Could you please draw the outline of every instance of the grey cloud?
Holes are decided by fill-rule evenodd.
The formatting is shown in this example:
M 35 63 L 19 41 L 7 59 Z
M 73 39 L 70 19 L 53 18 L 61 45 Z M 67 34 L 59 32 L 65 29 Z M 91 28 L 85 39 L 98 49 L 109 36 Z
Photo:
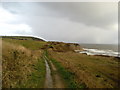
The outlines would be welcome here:
M 41 17 L 43 18 L 37 17 L 30 17 L 33 18 L 37 18 L 33 20 L 32 21 L 34 22 L 29 22 L 29 25 L 34 27 L 35 31 L 33 34 L 39 36 L 43 37 L 47 40 L 63 41 L 68 42 L 72 42 L 89 43 L 117 43 L 117 31 L 109 30 L 110 31 L 96 27 L 92 27 L 85 25 L 81 23 L 75 22 L 70 22 L 66 20 L 61 18 L 62 19 L 51 18 Z M 38 21 L 39 21 L 39 23 L 34 23 Z
M 58 12 L 61 16 L 65 17 L 69 17 L 70 20 L 84 23 L 84 24 L 96 26 L 103 28 L 107 28 L 107 26 L 109 26 L 117 22 L 118 18 L 116 17 L 118 16 L 117 9 L 117 3 L 99 3 L 101 2 L 97 3 L 99 2 L 94 3 L 88 2 L 90 3 L 80 3 L 82 2 L 78 3 L 79 2 L 73 3 L 67 3 L 63 2 L 65 3 L 44 3 L 43 5 L 47 7 L 48 7 L 48 9 L 54 10 Z
M 116 23 L 118 19 L 117 16 L 118 16 L 117 9 L 117 3 L 113 3 L 107 2 L 106 3 L 98 2 L 100 3 L 96 2 L 78 2 L 47 2 L 41 3 L 43 2 L 35 3 L 37 2 L 31 3 L 27 3 L 23 2 L 25 3 L 8 3 L 3 4 L 4 7 L 9 10 L 13 13 L 20 13 L 24 14 L 27 13 L 27 15 L 42 16 L 60 17 L 65 17 L 71 20 L 72 21 L 77 22 L 81 22 L 85 24 L 99 27 L 104 28 L 110 29 L 112 27 L 108 28 L 108 27 Z M 16 7 L 18 8 L 15 8 Z
M 14 14 L 20 15 L 21 17 L 19 22 L 23 22 L 27 24 L 32 27 L 33 33 L 32 32 L 33 35 L 45 38 L 47 40 L 54 40 L 70 42 L 90 43 L 116 43 L 117 41 L 117 32 L 112 26 L 117 23 L 117 3 L 106 3 L 90 2 L 86 3 L 80 2 L 55 2 L 41 3 L 43 2 L 36 3 L 32 3 L 28 2 L 30 3 L 3 3 L 3 8 Z

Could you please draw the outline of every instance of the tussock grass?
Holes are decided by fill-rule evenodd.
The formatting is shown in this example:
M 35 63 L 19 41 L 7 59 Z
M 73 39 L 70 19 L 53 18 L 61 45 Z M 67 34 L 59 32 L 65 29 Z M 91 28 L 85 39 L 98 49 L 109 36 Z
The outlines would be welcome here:
M 37 88 L 44 88 L 45 74 L 45 63 L 43 59 L 43 58 L 39 59 L 38 58 L 38 63 L 34 65 L 32 65 L 32 68 L 34 68 L 34 70 L 31 74 L 28 80 L 25 84 L 25 85 L 21 87 Z
M 2 46 L 2 77 L 3 75 L 2 80 L 3 80 L 2 84 L 3 88 L 27 88 L 44 87 L 42 86 L 44 82 L 45 68 L 44 70 L 45 66 L 44 63 L 41 58 L 42 56 L 42 51 L 38 50 L 36 50 L 32 51 L 34 50 L 30 50 L 34 48 L 29 49 L 21 45 L 21 44 L 19 41 L 20 45 L 17 43 L 16 45 L 14 41 L 13 42 L 13 43 L 9 41 L 10 42 L 3 41 L 2 44 L 3 48 Z M 35 76 L 36 75 L 38 76 Z

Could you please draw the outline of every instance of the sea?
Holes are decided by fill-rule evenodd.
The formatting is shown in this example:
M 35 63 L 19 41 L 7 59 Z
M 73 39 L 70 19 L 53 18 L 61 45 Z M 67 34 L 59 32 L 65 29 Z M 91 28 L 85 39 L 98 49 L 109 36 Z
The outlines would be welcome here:
M 112 44 L 80 44 L 80 45 L 83 49 L 83 51 L 79 51 L 79 53 L 86 53 L 88 55 L 100 55 L 111 56 L 120 57 L 120 53 L 118 49 L 118 45 Z

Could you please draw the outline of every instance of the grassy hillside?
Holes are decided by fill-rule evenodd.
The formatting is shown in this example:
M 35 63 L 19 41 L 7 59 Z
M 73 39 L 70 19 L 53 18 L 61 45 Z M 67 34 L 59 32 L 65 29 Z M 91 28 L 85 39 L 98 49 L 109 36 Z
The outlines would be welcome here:
M 51 60 L 58 70 L 61 76 L 68 85 L 68 87 L 74 88 L 78 87 L 79 88 L 85 88 L 83 87 L 92 88 L 117 88 L 120 76 L 118 76 L 118 68 L 119 68 L 118 64 L 119 60 L 118 59 L 113 57 L 93 56 L 89 56 L 87 55 L 74 52 L 77 49 L 82 50 L 82 48 L 77 44 L 72 43 L 54 42 L 47 42 L 41 39 L 36 38 L 32 37 L 22 37 L 18 36 L 12 37 L 9 36 L 5 37 L 5 35 L 2 39 L 2 66 L 2 72 L 3 76 L 2 78 L 3 82 L 2 84 L 4 88 L 11 88 L 9 87 L 18 88 L 42 88 L 44 87 L 45 75 L 46 72 L 45 67 L 45 62 L 43 58 L 44 54 L 43 51 L 44 53 L 47 49 L 48 53 L 45 55 Z
M 40 40 L 35 38 L 35 39 L 31 37 L 18 37 L 14 36 L 12 37 L 2 37 L 2 40 L 8 42 L 18 45 L 21 45 L 29 49 L 34 50 L 40 50 L 44 45 L 45 44 L 47 43 L 45 41 L 40 39 Z M 13 38 L 14 38 L 14 39 L 13 40 Z
M 2 76 L 3 84 L 2 82 L 3 88 L 30 88 L 40 88 L 44 86 L 45 72 L 45 64 L 43 60 L 42 59 L 42 50 L 39 50 L 39 48 L 41 48 L 44 43 L 43 41 L 39 41 L 39 42 L 35 40 L 20 40 L 8 38 L 3 38 L 2 43 L 2 63 L 3 63 L 2 67 L 2 71 L 3 77 Z
M 42 39 L 34 37 L 22 36 L 0 36 L 0 38 L 5 38 L 9 39 L 7 38 L 11 39 L 22 40 L 32 40 L 41 41 L 45 41 Z
M 118 77 L 118 68 L 119 68 L 117 59 L 112 57 L 93 56 L 90 56 L 83 54 L 71 52 L 56 52 L 52 50 L 49 50 L 49 55 L 53 58 L 69 71 L 72 72 L 73 72 L 75 78 L 74 78 L 77 83 L 82 83 L 80 84 L 85 83 L 86 85 L 86 87 L 91 88 L 111 88 L 118 87 L 118 82 L 120 77 Z

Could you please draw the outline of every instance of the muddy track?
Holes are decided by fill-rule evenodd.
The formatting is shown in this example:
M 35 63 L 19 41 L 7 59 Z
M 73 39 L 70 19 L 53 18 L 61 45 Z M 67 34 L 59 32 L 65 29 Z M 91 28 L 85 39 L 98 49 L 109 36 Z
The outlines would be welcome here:
M 57 73 L 57 69 L 53 63 L 45 56 L 44 57 L 44 58 L 46 66 L 46 77 L 45 84 L 45 88 L 65 88 L 65 84 L 63 80 L 60 76 L 58 72 Z M 48 63 L 49 61 L 49 65 Z
M 53 88 L 53 80 L 51 75 L 51 71 L 48 63 L 46 59 L 45 61 L 46 68 L 46 72 L 45 83 L 45 86 L 43 87 L 48 88 Z

